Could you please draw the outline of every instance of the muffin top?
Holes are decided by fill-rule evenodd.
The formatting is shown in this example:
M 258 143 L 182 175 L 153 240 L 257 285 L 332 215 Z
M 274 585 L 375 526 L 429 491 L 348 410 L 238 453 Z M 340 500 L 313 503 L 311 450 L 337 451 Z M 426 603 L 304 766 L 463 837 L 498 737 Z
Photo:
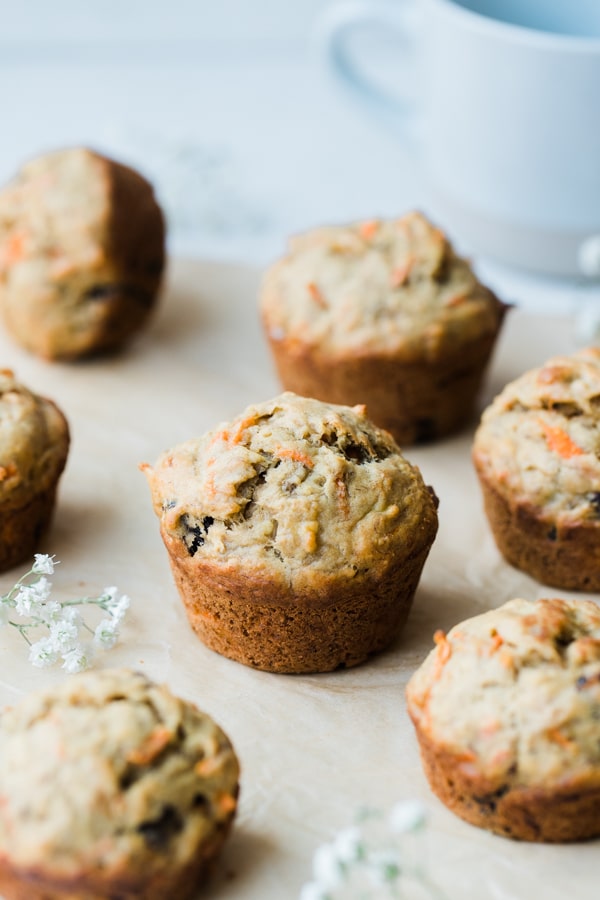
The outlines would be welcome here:
M 294 238 L 290 243 L 288 254 L 266 272 L 261 291 L 261 307 L 264 324 L 272 341 L 294 340 L 332 352 L 374 353 L 399 353 L 406 361 L 437 358 L 496 330 L 505 307 L 476 277 L 467 261 L 457 256 L 443 233 L 419 213 L 413 212 L 397 220 L 374 220 L 344 227 L 325 227 Z
M 418 470 L 403 457 L 392 437 L 369 422 L 364 406 L 350 407 L 327 404 L 287 392 L 269 401 L 248 407 L 240 416 L 198 439 L 188 441 L 163 454 L 154 467 L 144 466 L 164 537 L 200 561 L 210 560 L 224 566 L 255 567 L 296 587 L 309 583 L 315 572 L 345 579 L 389 566 L 397 549 L 404 559 L 412 547 L 420 547 L 427 535 L 431 541 L 437 529 L 437 502 Z
M 533 602 L 515 598 L 499 608 L 467 620 L 452 628 L 446 637 L 441 631 L 435 634 L 436 647 L 412 677 L 407 688 L 408 708 L 416 724 L 437 747 L 461 758 L 457 763 L 466 775 L 500 777 L 512 786 L 589 776 L 597 777 L 600 760 L 600 608 L 592 601 L 544 599 Z
M 140 673 L 117 669 L 82 673 L 53 688 L 26 697 L 19 705 L 5 712 L 0 719 L 0 846 L 14 867 L 37 867 L 68 878 L 87 866 L 107 875 L 123 866 L 132 875 L 184 863 L 206 842 L 210 841 L 220 823 L 229 819 L 236 806 L 238 763 L 227 737 L 207 715 L 173 695 L 166 687 L 154 684 Z
M 78 269 L 103 265 L 104 261 L 101 247 L 110 199 L 103 170 L 106 160 L 92 151 L 82 148 L 70 148 L 40 157 L 25 164 L 13 181 L 0 192 L 0 278 L 26 279 L 32 282 L 61 280 Z
M 35 394 L 17 382 L 12 371 L 4 369 L 0 371 L 0 504 L 20 505 L 33 494 L 45 489 L 60 475 L 66 460 L 69 443 L 68 426 L 63 415 L 53 402 Z
M 600 521 L 600 348 L 590 348 L 569 356 L 553 357 L 540 368 L 531 370 L 506 386 L 484 413 L 474 439 L 473 456 L 478 469 L 489 478 L 500 492 L 514 501 L 545 509 L 550 517 L 562 524 Z

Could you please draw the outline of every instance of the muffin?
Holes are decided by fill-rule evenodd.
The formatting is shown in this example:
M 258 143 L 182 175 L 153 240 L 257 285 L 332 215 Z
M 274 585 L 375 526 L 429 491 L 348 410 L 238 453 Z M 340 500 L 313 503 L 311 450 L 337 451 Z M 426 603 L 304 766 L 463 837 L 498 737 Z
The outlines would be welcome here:
M 58 482 L 65 466 L 69 447 L 69 431 L 66 419 L 54 402 L 35 394 L 17 382 L 11 370 L 3 369 L 0 373 L 0 571 L 7 570 L 33 555 L 39 548 L 39 541 L 48 529 L 55 505 Z
M 446 637 L 441 631 L 435 635 L 436 646 L 410 680 L 407 689 L 408 710 L 415 726 L 425 773 L 434 792 L 452 811 L 470 823 L 508 837 L 527 841 L 564 842 L 582 840 L 600 835 L 600 609 L 593 601 L 544 599 L 533 602 L 515 598 L 499 608 L 467 620 L 452 628 Z
M 84 673 L 27 698 L 0 718 L 0 891 L 7 900 L 161 900 L 168 896 L 182 900 L 193 896 L 212 867 L 231 826 L 236 807 L 239 767 L 229 740 L 211 718 L 138 673 L 119 669 Z
M 289 393 L 250 407 L 232 421 L 198 439 L 178 445 L 161 456 L 154 467 L 144 465 L 173 573 L 191 624 L 201 639 L 213 650 L 252 667 L 275 672 L 321 672 L 355 665 L 391 644 L 406 619 L 426 559 L 437 530 L 437 500 L 416 469 L 401 454 L 392 437 L 369 422 L 364 407 L 335 406 Z
M 473 443 L 473 459 L 482 490 L 485 509 L 498 548 L 507 561 L 542 583 L 569 590 L 600 591 L 600 348 L 581 351 L 571 356 L 558 356 L 507 385 L 484 413 Z
M 48 359 L 71 359 L 119 349 L 144 325 L 156 301 L 164 263 L 165 230 L 162 212 L 155 199 L 151 186 L 138 172 L 87 149 L 73 148 L 46 155 L 26 164 L 13 182 L 0 193 L 0 311 L 9 332 L 26 348 Z
M 460 428 L 473 414 L 476 397 L 507 307 L 479 282 L 467 261 L 457 256 L 444 234 L 419 213 L 414 212 L 394 221 L 375 220 L 345 227 L 325 227 L 291 240 L 288 254 L 268 270 L 263 279 L 260 302 L 262 320 L 283 388 L 334 403 L 365 403 L 374 422 L 389 431 L 402 446 L 439 438 Z

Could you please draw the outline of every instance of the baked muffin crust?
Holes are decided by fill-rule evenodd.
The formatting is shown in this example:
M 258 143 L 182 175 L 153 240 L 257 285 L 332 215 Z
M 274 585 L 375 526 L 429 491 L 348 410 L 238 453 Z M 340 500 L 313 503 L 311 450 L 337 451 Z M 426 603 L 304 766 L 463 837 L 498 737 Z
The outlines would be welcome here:
M 0 570 L 4 570 L 30 556 L 38 549 L 37 542 L 48 527 L 54 506 L 57 484 L 66 463 L 69 446 L 69 430 L 65 417 L 53 402 L 34 393 L 18 382 L 11 370 L 3 369 L 0 373 Z
M 468 418 L 507 307 L 477 279 L 468 262 L 456 254 L 444 233 L 416 211 L 394 221 L 375 220 L 343 227 L 320 228 L 291 240 L 287 255 L 269 268 L 263 279 L 260 298 L 262 320 L 284 388 L 334 403 L 366 403 L 374 422 L 390 431 L 400 444 L 433 439 L 458 428 Z
M 145 323 L 156 300 L 164 264 L 164 220 L 149 183 L 134 170 L 85 148 L 71 148 L 42 156 L 24 165 L 14 180 L 0 192 L 0 310 L 9 331 L 23 346 L 49 359 L 70 359 L 120 348 Z
M 570 356 L 556 356 L 507 385 L 484 413 L 473 443 L 473 460 L 482 485 L 487 512 L 500 550 L 510 562 L 545 583 L 569 589 L 600 590 L 600 349 L 590 348 Z
M 42 898 L 148 898 L 192 896 L 227 834 L 236 806 L 239 767 L 228 738 L 210 718 L 139 673 L 122 670 L 105 670 L 76 676 L 61 685 L 30 696 L 0 718 L 0 891 L 10 900 L 15 897 Z
M 258 667 L 289 671 L 317 671 L 322 667 L 354 664 L 391 641 L 407 614 L 422 567 L 437 530 L 437 501 L 417 470 L 402 455 L 390 435 L 373 426 L 362 407 L 339 407 L 287 393 L 264 403 L 251 406 L 231 422 L 197 440 L 189 441 L 163 454 L 154 467 L 145 466 L 155 509 L 177 582 L 193 625 L 212 647 Z M 342 627 L 335 629 L 345 618 L 353 621 L 355 647 Z M 226 635 L 228 621 L 236 635 Z M 308 618 L 316 632 L 310 634 Z
M 436 633 L 436 647 L 412 677 L 407 688 L 408 709 L 417 730 L 425 770 L 435 794 L 455 812 L 471 823 L 514 838 L 537 841 L 573 841 L 600 834 L 600 610 L 594 602 L 545 599 L 532 602 L 516 598 L 499 608 L 459 623 L 447 635 Z

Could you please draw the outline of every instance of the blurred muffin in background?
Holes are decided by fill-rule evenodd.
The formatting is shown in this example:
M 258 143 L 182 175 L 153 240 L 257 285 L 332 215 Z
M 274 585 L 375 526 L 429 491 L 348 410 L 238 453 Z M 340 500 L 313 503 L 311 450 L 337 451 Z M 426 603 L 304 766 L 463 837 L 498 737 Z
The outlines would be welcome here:
M 97 353 L 119 350 L 145 324 L 157 299 L 165 258 L 165 224 L 151 185 L 137 172 L 88 149 L 72 148 L 48 154 L 26 164 L 11 183 L 0 192 L 0 313 L 10 334 L 26 348 L 47 359 L 73 359 Z
M 600 348 L 590 348 L 569 356 L 553 357 L 540 367 L 529 371 L 507 385 L 484 412 L 474 439 L 472 454 L 483 495 L 485 509 L 498 548 L 508 562 L 545 584 L 569 590 L 600 591 Z
M 400 445 L 437 439 L 463 426 L 473 414 L 476 397 L 507 307 L 479 282 L 467 261 L 457 256 L 445 235 L 421 214 L 414 211 L 395 221 L 375 220 L 342 227 L 322 227 L 292 239 L 286 256 L 268 269 L 263 280 L 260 298 L 262 320 L 283 388 L 303 395 L 341 404 L 365 404 L 372 421 L 391 432 Z
M 17 382 L 11 370 L 0 370 L 0 571 L 4 571 L 31 557 L 40 550 L 39 541 L 47 530 L 54 510 L 58 482 L 66 463 L 69 447 L 69 431 L 66 419 L 54 402 L 35 394 Z

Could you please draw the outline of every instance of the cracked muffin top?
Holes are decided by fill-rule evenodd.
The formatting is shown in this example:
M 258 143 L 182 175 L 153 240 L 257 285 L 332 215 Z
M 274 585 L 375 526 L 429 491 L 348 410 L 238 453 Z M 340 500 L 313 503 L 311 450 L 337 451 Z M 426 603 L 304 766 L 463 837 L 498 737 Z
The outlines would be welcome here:
M 248 407 L 240 416 L 198 439 L 185 442 L 161 455 L 154 467 L 143 465 L 151 488 L 154 506 L 164 535 L 194 557 L 227 566 L 251 564 L 298 586 L 316 572 L 351 578 L 365 569 L 387 568 L 396 548 L 401 547 L 403 557 L 437 531 L 436 495 L 424 484 L 420 472 L 403 457 L 392 437 L 369 422 L 364 406 L 350 407 L 327 404 L 286 392 L 270 401 Z
M 440 631 L 435 634 L 436 647 L 412 677 L 407 688 L 409 711 L 428 739 L 440 749 L 462 756 L 459 765 L 466 775 L 506 778 L 506 786 L 531 785 L 548 780 L 592 776 L 597 780 L 600 763 L 600 608 L 592 601 L 544 599 L 533 602 L 515 598 L 499 608 L 467 620 L 452 628 L 447 637 Z
M 171 865 L 184 864 L 205 841 L 210 842 L 219 824 L 231 818 L 237 800 L 238 763 L 227 737 L 209 717 L 137 672 L 116 669 L 82 673 L 53 688 L 28 696 L 19 705 L 3 713 L 0 722 L 0 847 L 13 866 L 40 868 L 56 877 L 73 878 L 83 865 L 108 875 L 123 870 L 130 875 Z
M 505 307 L 476 277 L 467 261 L 457 255 L 442 231 L 416 211 L 396 220 L 374 220 L 344 227 L 334 226 L 314 230 L 291 240 L 288 254 L 266 271 L 261 290 L 261 309 L 264 323 L 272 340 L 296 339 L 307 344 L 318 344 L 330 351 L 369 353 L 374 351 L 399 353 L 406 361 L 436 358 L 496 330 Z
M 474 439 L 473 454 L 477 467 L 502 493 L 521 503 L 544 508 L 553 518 L 564 524 L 600 520 L 600 348 L 590 348 L 569 356 L 554 356 L 541 367 L 527 372 L 506 386 L 484 413 Z
M 20 505 L 35 493 L 42 491 L 54 481 L 62 471 L 68 451 L 69 439 L 68 427 L 65 418 L 53 402 L 35 394 L 17 382 L 12 370 L 4 369 L 0 371 L 0 504 Z

